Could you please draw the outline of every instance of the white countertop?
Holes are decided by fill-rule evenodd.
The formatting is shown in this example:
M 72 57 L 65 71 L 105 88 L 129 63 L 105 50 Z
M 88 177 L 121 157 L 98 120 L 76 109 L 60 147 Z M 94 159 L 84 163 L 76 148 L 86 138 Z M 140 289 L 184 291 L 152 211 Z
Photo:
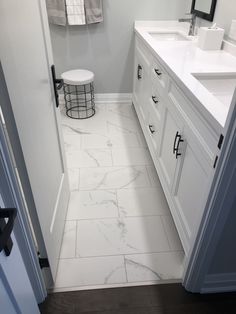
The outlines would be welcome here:
M 137 21 L 135 24 L 135 31 L 138 36 L 143 39 L 165 68 L 174 78 L 185 92 L 188 98 L 193 99 L 195 103 L 201 104 L 199 110 L 201 110 L 203 114 L 208 115 L 208 119 L 219 132 L 224 127 L 230 107 L 230 103 L 223 101 L 222 102 L 206 89 L 192 74 L 212 73 L 223 74 L 236 74 L 236 57 L 223 50 L 217 51 L 204 51 L 198 48 L 196 40 L 190 41 L 156 41 L 148 32 L 169 32 L 178 31 L 186 35 L 187 35 L 189 24 L 185 23 L 179 23 L 176 21 Z M 227 95 L 227 99 L 231 100 L 231 95 Z

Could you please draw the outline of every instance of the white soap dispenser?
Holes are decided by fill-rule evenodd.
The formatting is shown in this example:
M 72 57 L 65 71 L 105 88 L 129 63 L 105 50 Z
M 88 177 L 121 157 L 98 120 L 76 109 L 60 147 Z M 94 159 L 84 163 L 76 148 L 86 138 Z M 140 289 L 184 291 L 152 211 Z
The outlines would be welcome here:
M 217 27 L 215 23 L 212 27 L 201 27 L 199 28 L 198 37 L 198 47 L 202 49 L 203 50 L 220 50 L 221 48 L 224 35 L 224 29 Z

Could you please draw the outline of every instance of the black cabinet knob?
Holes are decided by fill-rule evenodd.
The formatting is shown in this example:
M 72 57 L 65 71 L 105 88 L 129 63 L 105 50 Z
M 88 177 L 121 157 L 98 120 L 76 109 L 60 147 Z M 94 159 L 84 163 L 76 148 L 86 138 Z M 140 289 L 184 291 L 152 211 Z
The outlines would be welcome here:
M 153 125 L 149 125 L 149 129 L 151 133 L 151 134 L 155 133 L 154 126 Z
M 138 80 L 142 79 L 142 67 L 139 63 L 138 65 L 137 72 L 137 76 Z
M 157 76 L 161 76 L 162 74 L 162 72 L 158 69 L 154 69 L 154 70 L 157 75 Z
M 152 99 L 155 104 L 157 104 L 159 102 L 156 96 L 152 96 Z

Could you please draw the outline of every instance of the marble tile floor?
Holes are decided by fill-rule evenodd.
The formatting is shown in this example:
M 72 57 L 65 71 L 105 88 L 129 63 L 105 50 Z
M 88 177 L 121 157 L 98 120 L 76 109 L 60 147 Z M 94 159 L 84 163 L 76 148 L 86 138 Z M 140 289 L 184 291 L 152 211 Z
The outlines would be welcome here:
M 58 270 L 54 291 L 61 291 L 161 283 L 165 280 L 170 281 L 180 281 L 183 273 L 184 253 L 161 186 L 149 153 L 134 109 L 131 104 L 102 104 L 96 106 L 97 111 L 95 116 L 87 120 L 74 120 L 67 117 L 62 110 L 61 118 L 67 161 L 71 193 Z

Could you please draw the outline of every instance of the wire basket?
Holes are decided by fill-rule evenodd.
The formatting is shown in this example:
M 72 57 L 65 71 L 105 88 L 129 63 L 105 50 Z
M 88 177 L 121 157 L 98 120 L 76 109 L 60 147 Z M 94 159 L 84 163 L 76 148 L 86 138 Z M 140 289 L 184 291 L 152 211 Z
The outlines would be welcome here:
M 66 111 L 66 115 L 71 118 L 74 119 L 86 119 L 91 117 L 95 114 L 94 89 L 93 83 L 91 83 L 83 85 L 72 85 L 64 83 L 63 86 L 65 103 Z

